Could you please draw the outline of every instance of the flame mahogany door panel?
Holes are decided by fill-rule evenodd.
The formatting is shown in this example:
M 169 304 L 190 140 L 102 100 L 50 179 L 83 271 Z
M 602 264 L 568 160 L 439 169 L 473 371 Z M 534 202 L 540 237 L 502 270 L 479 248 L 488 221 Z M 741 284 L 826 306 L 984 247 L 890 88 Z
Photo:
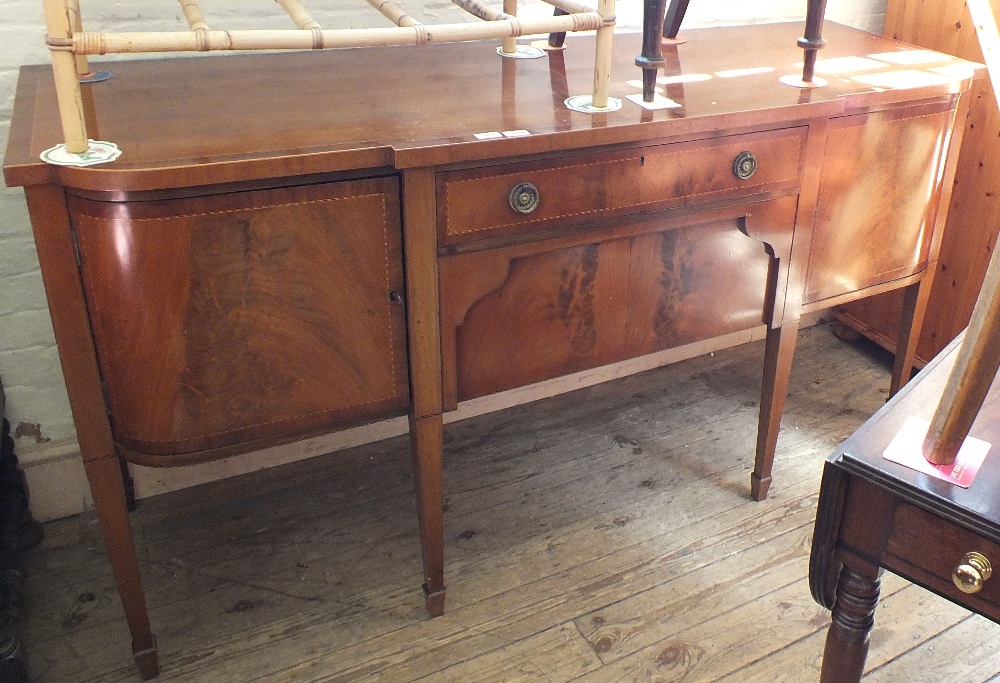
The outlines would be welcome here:
M 445 404 L 465 400 L 753 327 L 769 320 L 770 305 L 778 270 L 772 251 L 758 238 L 750 236 L 759 226 L 772 234 L 791 235 L 798 198 L 792 196 L 766 202 L 717 210 L 680 219 L 657 214 L 620 223 L 611 229 L 441 258 L 442 326 Z
M 382 178 L 154 201 L 109 202 L 70 197 L 85 290 L 116 441 L 137 461 L 163 464 L 182 453 L 195 460 L 199 451 L 286 440 L 338 427 L 405 413 L 409 402 L 404 311 L 398 179 Z
M 927 265 L 954 109 L 955 99 L 933 103 L 835 118 L 831 121 L 825 152 L 804 300 L 808 304 L 836 297 L 918 273 Z

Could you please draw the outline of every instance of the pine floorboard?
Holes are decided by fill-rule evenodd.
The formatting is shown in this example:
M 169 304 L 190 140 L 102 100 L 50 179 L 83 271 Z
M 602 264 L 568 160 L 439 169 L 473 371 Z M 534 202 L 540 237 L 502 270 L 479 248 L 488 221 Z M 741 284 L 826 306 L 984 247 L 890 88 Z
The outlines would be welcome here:
M 401 437 L 142 501 L 133 521 L 162 668 L 159 681 L 266 682 L 405 681 L 469 682 L 816 681 L 829 613 L 811 601 L 807 583 L 808 557 L 822 460 L 886 400 L 890 357 L 866 342 L 847 345 L 821 326 L 801 331 L 769 498 L 758 504 L 748 497 L 764 345 L 755 343 L 446 426 L 445 447 L 447 614 L 428 620 L 419 587 L 421 569 L 408 440 Z M 33 682 L 139 681 L 129 654 L 127 631 L 93 513 L 47 524 L 44 545 L 28 555 L 22 637 Z M 1000 627 L 886 573 L 865 680 L 873 682 L 980 682 L 1000 679 Z

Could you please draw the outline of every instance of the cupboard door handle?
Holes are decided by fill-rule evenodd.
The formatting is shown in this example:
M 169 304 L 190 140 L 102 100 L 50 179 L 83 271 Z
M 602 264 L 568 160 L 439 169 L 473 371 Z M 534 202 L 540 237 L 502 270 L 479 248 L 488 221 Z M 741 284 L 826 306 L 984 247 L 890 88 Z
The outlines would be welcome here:
M 528 182 L 520 182 L 512 187 L 508 196 L 509 206 L 516 212 L 522 214 L 529 214 L 536 210 L 540 202 L 540 195 L 537 187 Z
M 978 552 L 967 552 L 953 572 L 952 576 L 955 586 L 964 593 L 969 594 L 978 593 L 982 588 L 986 580 L 990 578 L 992 571 L 991 565 L 988 559 Z
M 758 162 L 754 154 L 748 151 L 743 151 L 736 156 L 733 162 L 733 172 L 736 177 L 741 180 L 746 180 L 753 176 L 757 170 Z

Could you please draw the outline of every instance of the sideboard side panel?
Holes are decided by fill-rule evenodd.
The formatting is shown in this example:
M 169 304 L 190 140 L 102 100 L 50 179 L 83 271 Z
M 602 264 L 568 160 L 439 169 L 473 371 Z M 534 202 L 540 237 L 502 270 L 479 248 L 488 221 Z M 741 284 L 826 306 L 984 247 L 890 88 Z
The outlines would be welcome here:
M 918 273 L 927 267 L 944 163 L 953 116 L 954 102 L 857 114 L 832 120 L 829 128 L 805 292 L 805 304 L 836 297 Z

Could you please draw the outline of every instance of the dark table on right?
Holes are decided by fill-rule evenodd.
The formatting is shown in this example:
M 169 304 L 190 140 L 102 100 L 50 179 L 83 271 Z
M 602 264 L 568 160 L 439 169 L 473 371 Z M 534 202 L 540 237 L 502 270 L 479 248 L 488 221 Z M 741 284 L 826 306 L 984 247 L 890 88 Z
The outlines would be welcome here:
M 810 561 L 810 587 L 815 600 L 832 611 L 832 622 L 826 638 L 821 683 L 845 683 L 861 680 L 884 568 L 946 599 L 1000 623 L 1000 578 L 990 581 L 991 563 L 1000 562 L 1000 387 L 1000 382 L 995 381 L 969 435 L 993 444 L 973 483 L 966 489 L 884 459 L 883 454 L 908 417 L 931 418 L 957 355 L 959 340 L 952 343 L 912 381 L 846 441 L 825 463 Z

